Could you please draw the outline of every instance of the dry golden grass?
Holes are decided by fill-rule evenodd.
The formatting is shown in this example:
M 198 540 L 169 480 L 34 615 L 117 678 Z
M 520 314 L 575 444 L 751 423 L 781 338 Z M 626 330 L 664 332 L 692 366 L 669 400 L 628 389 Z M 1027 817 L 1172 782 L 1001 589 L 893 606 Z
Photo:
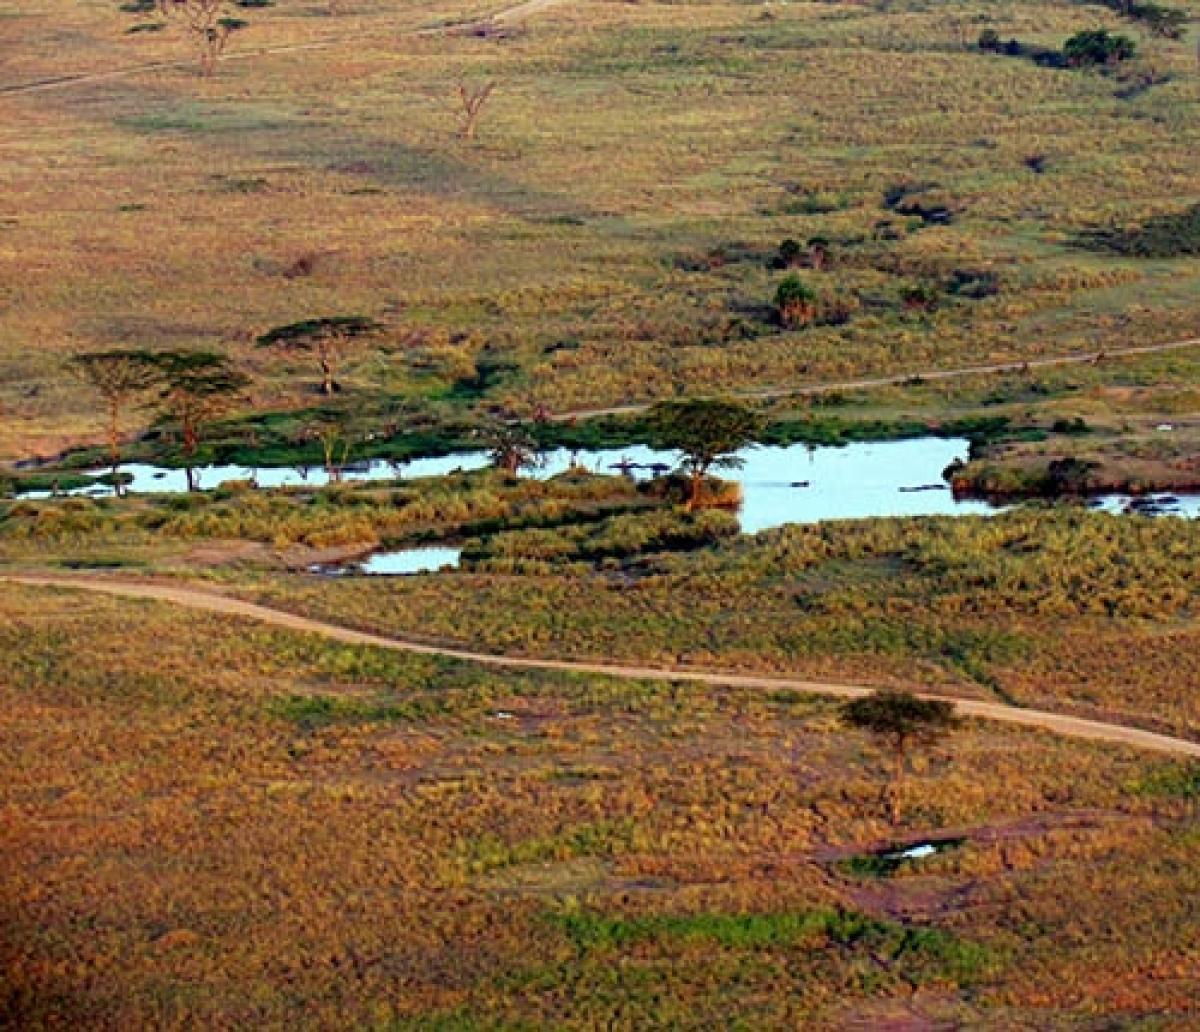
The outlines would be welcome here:
M 1194 263 L 1114 261 L 1065 246 L 1076 229 L 1172 208 L 1196 192 L 1197 75 L 1186 43 L 1148 43 L 1148 62 L 1173 78 L 1132 101 L 1116 99 L 1107 77 L 1053 71 L 963 48 L 988 18 L 1006 33 L 1057 40 L 1096 17 L 1072 5 L 928 10 L 792 4 L 767 21 L 758 5 L 570 3 L 530 19 L 525 33 L 507 41 L 403 34 L 416 26 L 478 13 L 480 5 L 350 5 L 346 16 L 326 17 L 320 4 L 249 12 L 252 27 L 232 44 L 234 53 L 347 35 L 344 45 L 228 61 L 209 83 L 183 67 L 1 99 L 4 202 L 0 243 L 6 293 L 0 315 L 0 455 L 13 458 L 95 435 L 89 398 L 60 371 L 65 354 L 114 344 L 227 347 L 257 374 L 256 406 L 292 406 L 300 400 L 293 372 L 247 344 L 254 333 L 306 316 L 360 311 L 389 320 L 398 349 L 352 368 L 351 386 L 406 396 L 437 396 L 478 359 L 484 342 L 518 366 L 489 400 L 562 409 L 725 386 L 755 386 L 1169 338 L 1194 332 Z M 7 83 L 175 57 L 180 41 L 164 34 L 122 36 L 128 18 L 104 3 L 39 3 L 0 23 L 19 44 L 0 72 Z M 784 237 L 831 236 L 840 255 L 820 283 L 884 301 L 846 327 L 783 334 L 753 313 L 774 290 L 763 260 Z M 995 268 L 1005 285 L 999 298 L 951 304 L 930 318 L 899 314 L 893 302 L 904 285 L 963 266 Z M 905 231 L 894 245 L 857 244 L 883 216 L 882 193 L 901 180 L 937 183 L 927 195 L 961 212 L 953 226 Z M 461 78 L 499 82 L 474 146 L 454 139 L 453 85 Z M 690 273 L 677 260 L 734 244 L 756 257 Z M 473 334 L 433 355 L 408 351 L 413 332 Z M 805 196 L 837 197 L 836 211 L 794 214 Z M 1048 173 L 1035 176 L 1022 163 L 1032 152 L 1048 154 Z M 313 259 L 312 273 L 288 279 L 281 274 L 301 258 Z
M 607 1022 L 699 1028 L 732 1019 L 754 1027 L 844 1027 L 845 1020 L 905 1007 L 927 1018 L 1011 1028 L 1159 1017 L 1182 1026 L 1195 1017 L 1197 854 L 1194 770 L 1131 753 L 978 724 L 914 763 L 904 838 L 959 831 L 968 845 L 884 880 L 847 873 L 838 860 L 891 839 L 879 802 L 883 759 L 873 744 L 841 730 L 823 702 L 545 676 L 509 676 L 438 661 L 337 646 L 208 615 L 6 586 L 0 594 L 2 945 L 0 1017 L 18 1027 L 590 1027 Z

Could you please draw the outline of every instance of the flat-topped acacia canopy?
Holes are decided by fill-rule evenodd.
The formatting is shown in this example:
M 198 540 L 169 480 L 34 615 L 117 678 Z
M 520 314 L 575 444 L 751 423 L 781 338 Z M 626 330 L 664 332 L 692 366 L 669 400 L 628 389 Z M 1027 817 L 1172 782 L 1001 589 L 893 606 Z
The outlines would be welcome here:
M 275 328 L 259 336 L 255 342 L 261 347 L 274 346 L 309 348 L 319 341 L 333 337 L 356 337 L 381 330 L 383 325 L 367 317 L 354 315 L 325 317 L 305 320 Z

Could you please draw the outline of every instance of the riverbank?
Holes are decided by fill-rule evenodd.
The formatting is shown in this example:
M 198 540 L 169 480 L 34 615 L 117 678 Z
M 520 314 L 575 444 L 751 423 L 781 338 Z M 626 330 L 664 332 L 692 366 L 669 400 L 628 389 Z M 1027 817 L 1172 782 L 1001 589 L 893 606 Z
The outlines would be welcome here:
M 1085 498 L 1114 493 L 1138 498 L 1150 495 L 1180 495 L 1200 491 L 1200 425 L 1179 421 L 1126 426 L 1119 431 L 1059 435 L 1040 441 L 1013 441 L 983 445 L 973 451 L 971 460 L 946 471 L 954 492 L 965 497 L 983 497 L 1000 503 L 1033 498 Z

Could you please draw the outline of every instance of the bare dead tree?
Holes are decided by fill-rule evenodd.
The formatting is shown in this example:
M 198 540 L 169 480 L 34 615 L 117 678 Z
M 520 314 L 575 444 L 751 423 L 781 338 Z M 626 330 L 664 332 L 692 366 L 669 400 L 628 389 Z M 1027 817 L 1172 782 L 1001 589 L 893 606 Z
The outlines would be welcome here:
M 231 35 L 246 27 L 247 22 L 234 16 L 235 6 L 231 0 L 157 0 L 159 12 L 166 18 L 179 20 L 198 48 L 201 74 L 207 78 L 212 75 Z
M 471 140 L 475 138 L 479 118 L 483 108 L 492 95 L 497 85 L 495 81 L 489 81 L 478 86 L 471 86 L 461 80 L 456 87 L 461 106 L 462 121 L 460 125 L 459 134 L 463 139 Z

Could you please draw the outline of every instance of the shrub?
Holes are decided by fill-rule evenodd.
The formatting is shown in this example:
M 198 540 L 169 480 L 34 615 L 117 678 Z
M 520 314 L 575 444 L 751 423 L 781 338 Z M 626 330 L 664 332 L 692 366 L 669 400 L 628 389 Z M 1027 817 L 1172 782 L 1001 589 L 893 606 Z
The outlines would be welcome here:
M 1102 65 L 1115 65 L 1131 58 L 1135 55 L 1136 47 L 1131 39 L 1123 35 L 1113 35 L 1104 29 L 1080 31 L 1068 39 L 1064 45 L 1062 55 L 1069 67 L 1084 67 Z
M 815 322 L 818 309 L 816 292 L 796 275 L 792 273 L 781 280 L 777 287 L 774 300 L 780 322 L 785 326 L 791 328 L 809 325 Z
M 936 289 L 926 284 L 918 284 L 904 289 L 902 293 L 902 300 L 903 306 L 907 311 L 932 312 L 937 309 L 939 301 L 939 295 Z
M 1132 257 L 1151 258 L 1190 257 L 1200 256 L 1200 203 L 1181 212 L 1165 214 L 1148 219 L 1140 226 L 1100 229 L 1080 234 L 1075 241 L 1076 245 L 1093 250 L 1107 251 Z
M 817 292 L 794 273 L 781 280 L 776 289 L 774 303 L 779 323 L 787 328 L 794 329 L 817 325 L 840 325 L 849 320 L 859 307 L 858 299 L 852 296 Z
M 981 50 L 989 52 L 999 52 L 1001 48 L 1002 44 L 1000 37 L 996 30 L 989 28 L 981 32 L 977 42 L 977 47 Z

